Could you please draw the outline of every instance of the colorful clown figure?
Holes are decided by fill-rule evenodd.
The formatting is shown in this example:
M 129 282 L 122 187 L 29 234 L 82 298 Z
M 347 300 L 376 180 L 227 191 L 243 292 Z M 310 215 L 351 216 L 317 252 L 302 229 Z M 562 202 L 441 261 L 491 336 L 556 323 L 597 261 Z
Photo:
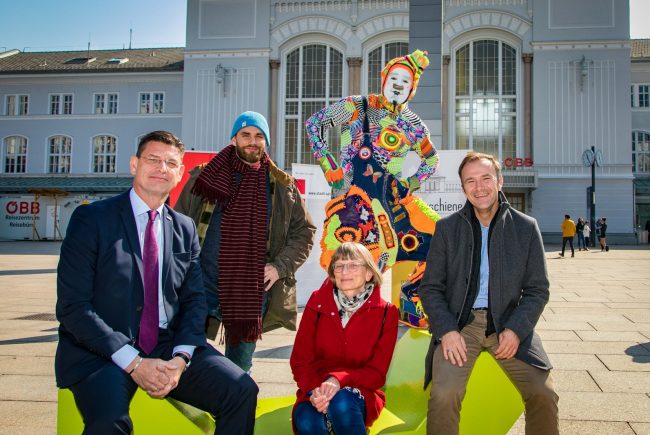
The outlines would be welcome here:
M 322 241 L 321 265 L 326 271 L 332 254 L 342 242 L 351 241 L 362 243 L 369 249 L 381 270 L 385 271 L 399 261 L 424 262 L 438 216 L 424 201 L 412 194 L 434 173 L 438 165 L 437 151 L 429 138 L 429 131 L 419 117 L 408 108 L 408 101 L 414 96 L 422 72 L 429 64 L 426 52 L 416 50 L 411 54 L 391 60 L 382 70 L 382 95 L 350 96 L 313 114 L 306 122 L 306 128 L 312 149 L 332 190 L 332 199 L 327 207 Z M 408 280 L 404 286 L 402 310 L 410 319 L 401 319 L 416 326 L 426 326 L 423 313 L 417 309 L 417 283 Z M 326 128 L 341 126 L 341 154 L 339 159 L 331 153 L 324 137 Z M 403 175 L 403 168 L 409 152 L 416 152 L 420 161 L 416 171 L 411 175 Z M 422 276 L 414 272 L 413 277 Z

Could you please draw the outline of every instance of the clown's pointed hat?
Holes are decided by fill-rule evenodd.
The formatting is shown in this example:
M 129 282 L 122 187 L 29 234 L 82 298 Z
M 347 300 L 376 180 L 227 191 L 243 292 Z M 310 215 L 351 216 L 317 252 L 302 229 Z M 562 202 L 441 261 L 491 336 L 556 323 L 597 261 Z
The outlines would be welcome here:
M 427 56 L 428 52 L 417 49 L 415 51 L 407 55 L 395 58 L 389 61 L 381 71 L 382 91 L 383 91 L 388 75 L 392 69 L 399 66 L 410 70 L 413 80 L 412 88 L 407 100 L 412 98 L 416 91 L 419 81 L 424 69 L 429 65 L 429 60 Z

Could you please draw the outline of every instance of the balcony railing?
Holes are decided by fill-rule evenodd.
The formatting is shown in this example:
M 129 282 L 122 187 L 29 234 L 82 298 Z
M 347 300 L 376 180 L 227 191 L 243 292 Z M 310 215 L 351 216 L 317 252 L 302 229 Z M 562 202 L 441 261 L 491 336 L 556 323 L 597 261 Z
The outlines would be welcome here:
M 504 188 L 521 188 L 536 189 L 538 185 L 538 172 L 530 168 L 520 168 L 516 169 L 510 169 L 502 171 L 504 179 Z M 451 193 L 462 192 L 462 187 L 459 181 L 448 181 L 445 177 L 433 176 L 424 183 L 421 188 L 421 192 L 432 193 Z
M 503 170 L 504 188 L 525 188 L 536 189 L 538 185 L 538 171 L 531 168 L 523 168 Z

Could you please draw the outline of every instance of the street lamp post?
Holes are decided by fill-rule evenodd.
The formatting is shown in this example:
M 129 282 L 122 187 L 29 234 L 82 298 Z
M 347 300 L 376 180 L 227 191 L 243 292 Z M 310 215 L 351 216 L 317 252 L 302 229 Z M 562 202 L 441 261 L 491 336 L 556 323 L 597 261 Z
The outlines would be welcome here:
M 590 220 L 592 233 L 590 241 L 593 248 L 595 245 L 596 233 L 595 235 L 596 197 L 595 170 L 596 166 L 602 166 L 602 154 L 601 150 L 596 151 L 595 146 L 591 146 L 591 148 L 584 151 L 582 155 L 583 166 L 591 166 L 591 173 Z
M 591 183 L 592 187 L 591 204 L 591 214 L 590 218 L 592 223 L 592 228 L 595 228 L 595 218 L 596 214 L 595 209 L 596 197 L 595 174 L 595 169 L 596 163 L 594 157 L 591 167 Z M 595 247 L 595 237 L 592 236 L 591 239 L 592 247 Z M 591 148 L 592 154 L 596 155 L 595 154 L 595 148 L 593 145 Z

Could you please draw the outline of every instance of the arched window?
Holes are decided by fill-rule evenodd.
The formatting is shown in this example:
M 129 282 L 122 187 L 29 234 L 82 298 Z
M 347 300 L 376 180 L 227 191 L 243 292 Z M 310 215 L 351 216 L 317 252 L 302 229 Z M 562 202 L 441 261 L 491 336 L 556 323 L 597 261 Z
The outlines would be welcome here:
M 70 173 L 72 142 L 70 137 L 62 135 L 57 135 L 49 138 L 48 142 L 49 148 L 48 152 L 49 156 L 48 173 Z
M 311 115 L 324 107 L 337 101 L 343 97 L 343 57 L 341 52 L 330 46 L 319 44 L 302 45 L 286 54 L 285 66 L 284 119 L 284 168 L 289 169 L 293 163 L 317 164 L 313 156 L 304 127 L 304 123 Z M 338 129 L 331 129 L 328 133 L 328 144 L 332 153 L 338 156 L 340 144 Z
M 500 159 L 516 156 L 517 146 L 517 49 L 502 41 L 485 39 L 470 42 L 455 50 L 455 149 L 471 149 L 495 155 Z
M 408 42 L 393 42 L 389 43 L 386 43 L 374 49 L 369 52 L 366 60 L 368 69 L 367 76 L 367 94 L 381 94 L 381 71 L 388 61 L 394 58 L 408 54 Z
M 4 139 L 4 173 L 26 173 L 27 146 L 27 138 L 20 136 L 9 136 Z
M 97 173 L 115 173 L 116 169 L 115 165 L 116 157 L 117 140 L 114 136 L 106 135 L 101 135 L 93 137 L 93 167 L 92 172 Z
M 639 131 L 633 131 L 632 134 L 633 167 L 633 171 L 637 173 L 650 173 L 650 133 Z

